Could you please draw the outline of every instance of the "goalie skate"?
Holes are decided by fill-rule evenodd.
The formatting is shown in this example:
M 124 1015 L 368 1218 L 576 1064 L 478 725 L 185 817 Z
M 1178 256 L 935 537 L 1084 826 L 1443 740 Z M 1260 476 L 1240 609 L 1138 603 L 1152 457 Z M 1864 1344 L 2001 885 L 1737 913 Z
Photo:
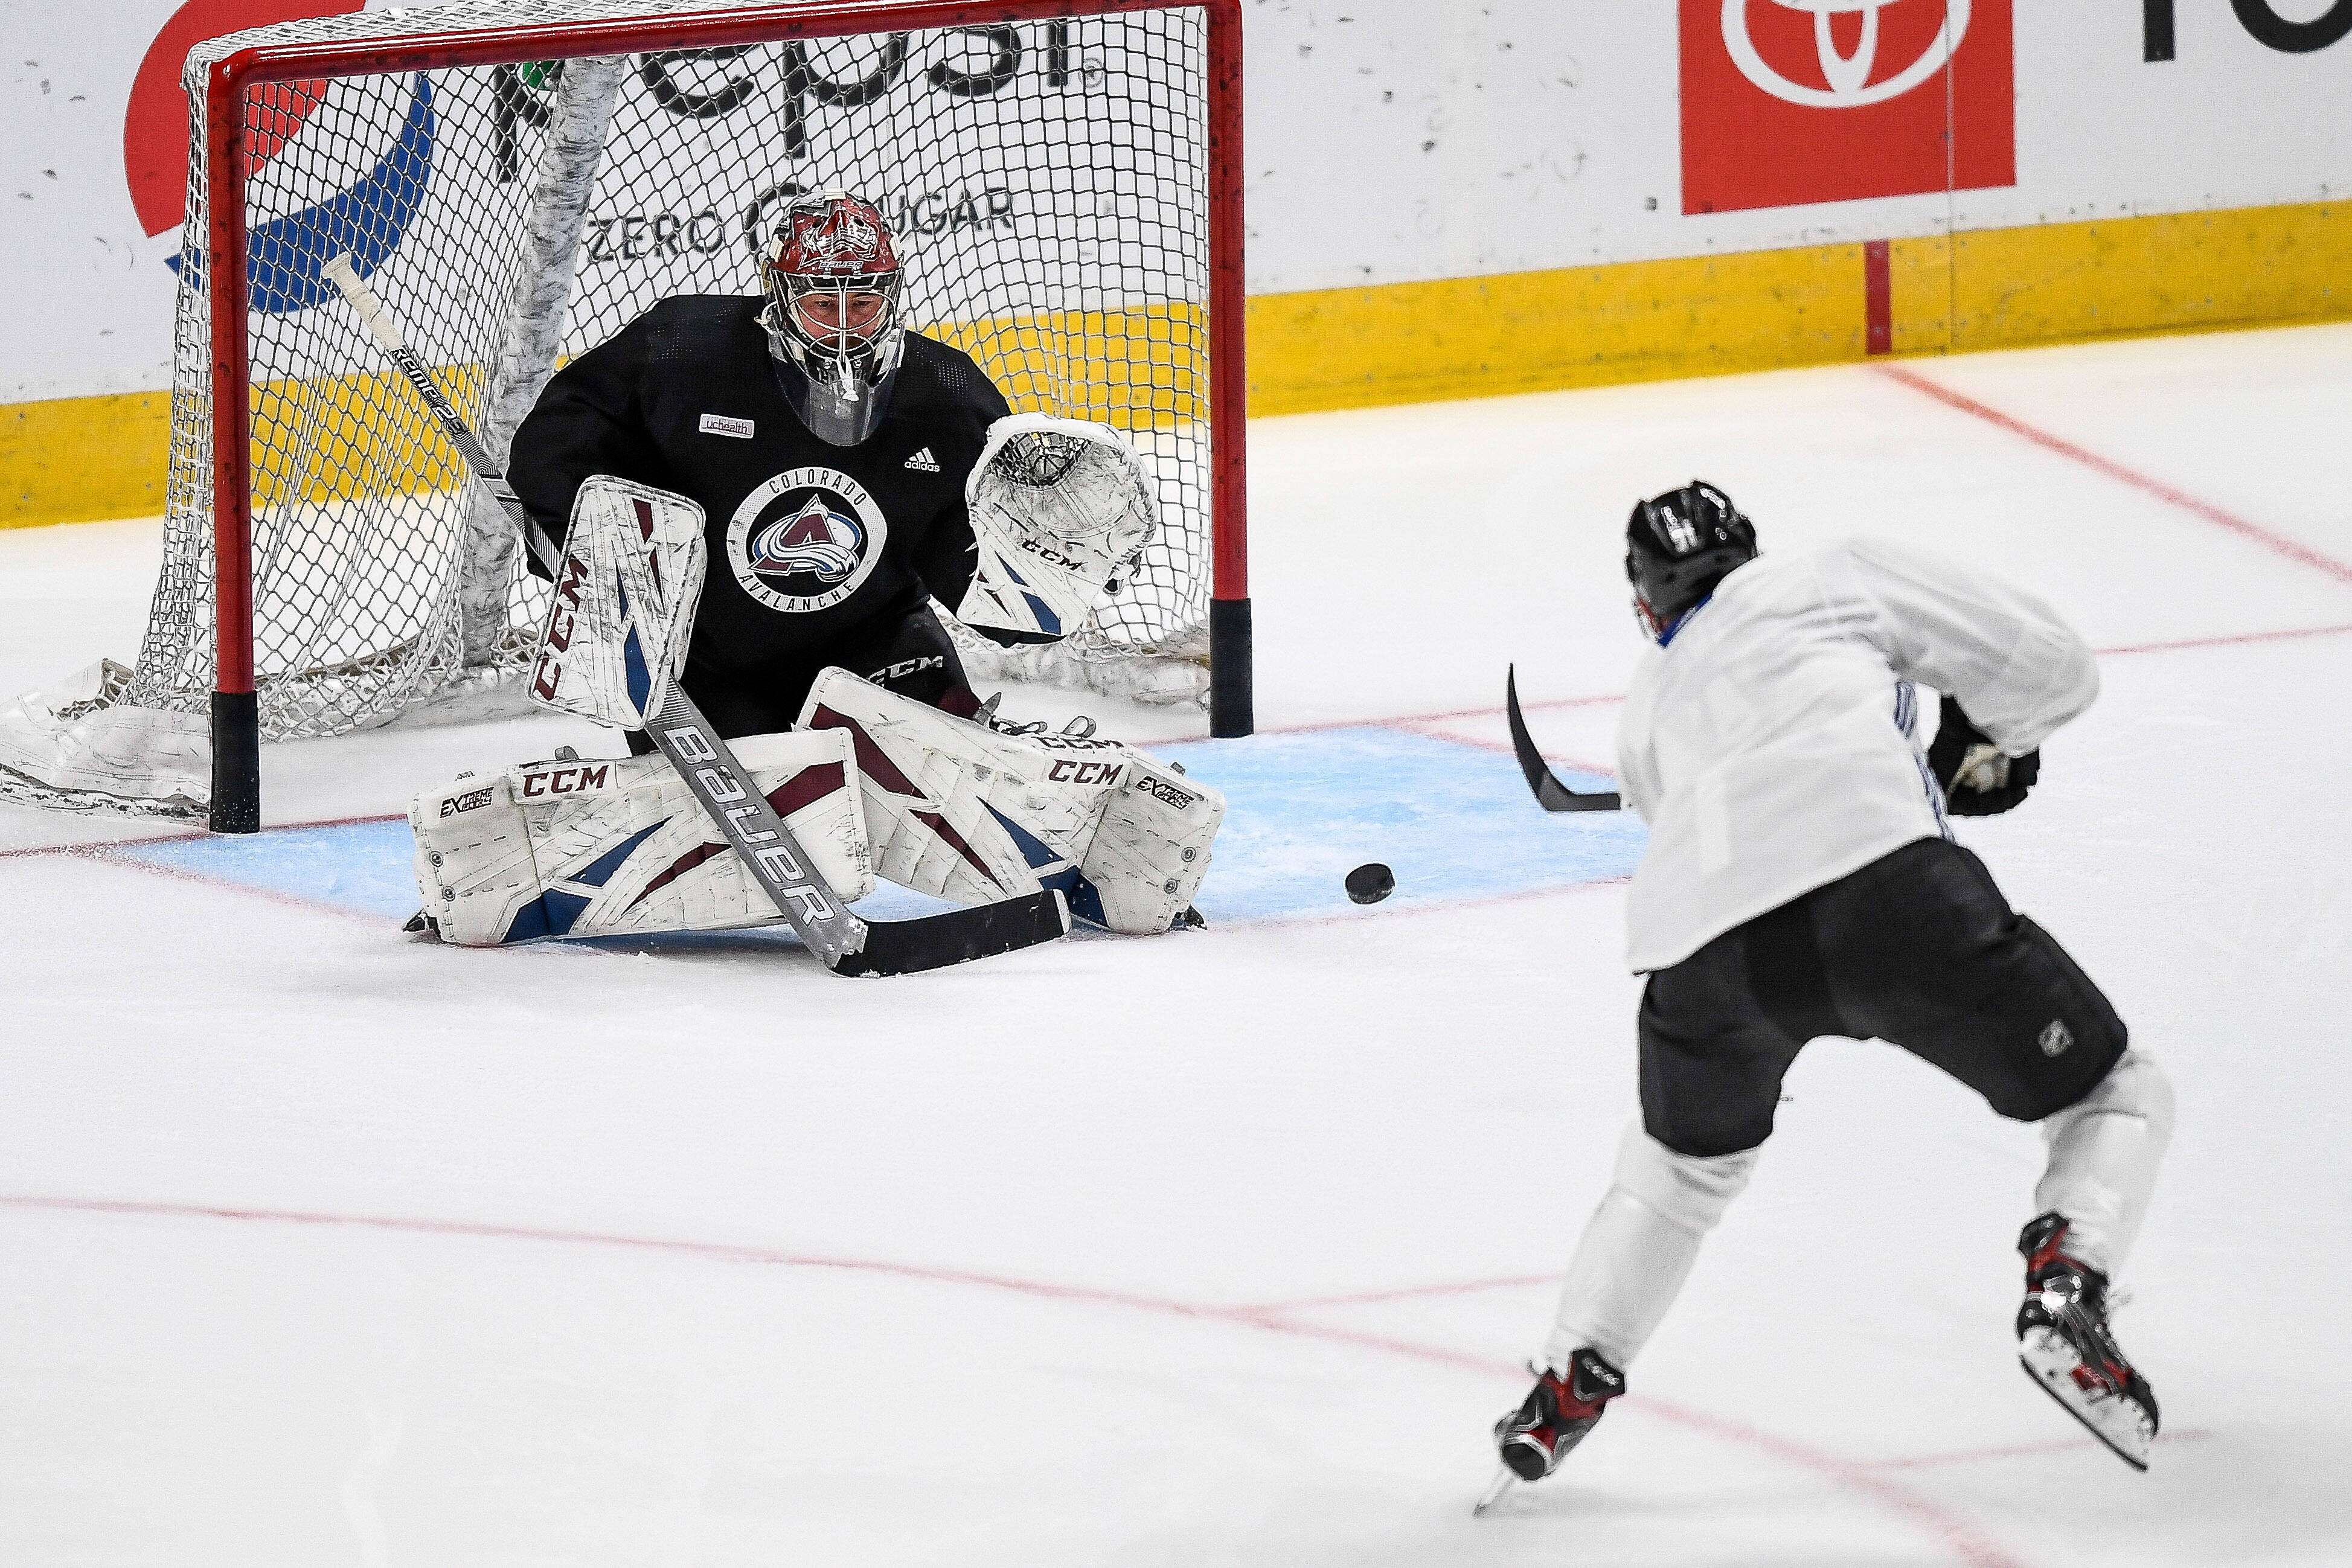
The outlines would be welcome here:
M 2125 1357 L 2107 1323 L 2107 1278 L 2063 1251 L 2069 1225 L 2062 1216 L 2050 1212 L 2029 1223 L 2021 1237 L 2018 1249 L 2027 1258 L 2027 1294 L 2017 1319 L 2021 1364 L 2039 1386 L 2126 1463 L 2145 1472 L 2159 1420 L 2158 1405 L 2147 1382 Z

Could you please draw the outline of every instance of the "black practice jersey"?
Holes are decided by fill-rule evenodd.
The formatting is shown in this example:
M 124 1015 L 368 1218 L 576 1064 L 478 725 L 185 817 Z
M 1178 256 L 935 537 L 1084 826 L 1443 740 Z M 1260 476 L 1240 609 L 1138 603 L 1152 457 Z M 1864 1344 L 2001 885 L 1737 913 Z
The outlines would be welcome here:
M 513 439 L 508 479 L 538 523 L 561 542 L 579 483 L 602 473 L 689 496 L 706 510 L 709 571 L 689 650 L 688 690 L 696 669 L 740 677 L 824 660 L 830 650 L 907 615 L 934 595 L 952 609 L 969 586 L 976 558 L 963 488 L 992 423 L 1011 411 L 992 381 L 963 352 L 910 331 L 884 423 L 856 447 L 832 446 L 807 431 L 787 402 L 759 317 L 761 297 L 687 295 L 664 301 L 554 376 Z

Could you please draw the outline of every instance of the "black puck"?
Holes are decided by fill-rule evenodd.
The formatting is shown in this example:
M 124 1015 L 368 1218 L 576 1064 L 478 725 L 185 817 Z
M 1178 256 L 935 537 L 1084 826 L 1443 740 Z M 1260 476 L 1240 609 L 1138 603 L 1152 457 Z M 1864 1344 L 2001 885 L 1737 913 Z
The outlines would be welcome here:
M 1384 899 L 1394 890 L 1394 877 L 1387 865 L 1376 862 L 1356 867 L 1345 879 L 1346 891 L 1352 901 L 1360 904 L 1375 904 Z

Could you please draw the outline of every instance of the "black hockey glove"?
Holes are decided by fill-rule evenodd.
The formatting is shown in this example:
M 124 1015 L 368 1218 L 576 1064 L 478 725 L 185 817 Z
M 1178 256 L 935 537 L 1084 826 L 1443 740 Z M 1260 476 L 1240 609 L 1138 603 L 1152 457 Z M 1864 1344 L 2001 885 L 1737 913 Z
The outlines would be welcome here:
M 1927 754 L 1930 769 L 1946 792 L 1948 811 L 1958 817 L 1990 816 L 2005 812 L 2022 801 L 2039 777 L 2039 748 L 2015 758 L 2001 752 L 1969 719 L 1955 699 L 1947 695 L 1942 697 L 1939 727 Z

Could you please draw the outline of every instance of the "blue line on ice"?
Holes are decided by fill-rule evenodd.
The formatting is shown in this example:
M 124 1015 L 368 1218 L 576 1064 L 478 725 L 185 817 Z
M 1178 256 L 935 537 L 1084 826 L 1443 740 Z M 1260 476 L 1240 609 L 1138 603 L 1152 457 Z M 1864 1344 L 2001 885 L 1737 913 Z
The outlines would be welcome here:
M 1396 873 L 1398 892 L 1382 908 L 1493 897 L 1591 883 L 1629 874 L 1645 840 L 1631 813 L 1547 816 L 1537 807 L 1508 755 L 1445 739 L 1378 726 L 1166 745 L 1154 749 L 1226 793 L 1229 811 L 1199 904 L 1211 922 L 1349 913 L 1341 879 L 1365 861 L 1384 861 Z M 163 841 L 121 852 L 128 859 L 398 921 L 416 908 L 407 824 L 395 821 Z M 884 915 L 911 913 L 930 902 L 889 889 L 862 907 Z M 1603 778 L 1570 775 L 1580 788 L 1607 788 Z

